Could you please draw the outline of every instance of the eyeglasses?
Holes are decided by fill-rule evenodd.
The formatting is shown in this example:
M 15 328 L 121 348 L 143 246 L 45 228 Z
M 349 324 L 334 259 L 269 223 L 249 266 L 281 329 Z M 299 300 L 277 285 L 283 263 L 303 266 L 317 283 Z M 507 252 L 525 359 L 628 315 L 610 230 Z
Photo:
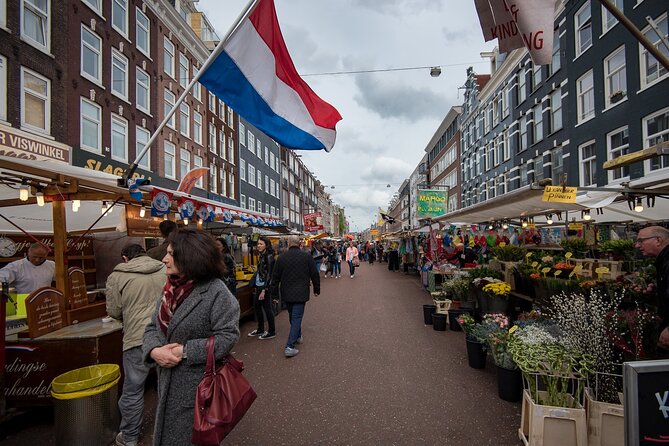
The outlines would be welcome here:
M 655 238 L 657 238 L 657 236 L 653 236 L 649 237 L 646 237 L 638 238 L 635 240 L 635 244 L 640 244 L 647 240 Z

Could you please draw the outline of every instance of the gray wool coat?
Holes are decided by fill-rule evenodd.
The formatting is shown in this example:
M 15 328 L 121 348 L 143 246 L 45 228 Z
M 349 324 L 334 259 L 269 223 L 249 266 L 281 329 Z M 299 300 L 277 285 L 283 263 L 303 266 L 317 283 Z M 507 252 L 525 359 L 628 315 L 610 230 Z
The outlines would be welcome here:
M 216 337 L 215 350 L 216 359 L 221 360 L 233 347 L 239 339 L 239 320 L 240 312 L 238 302 L 220 279 L 214 279 L 209 282 L 197 285 L 191 293 L 175 311 L 165 337 L 157 321 L 157 310 L 148 326 L 144 334 L 143 354 L 146 363 L 152 366 L 157 365 L 150 356 L 151 349 L 167 344 L 176 342 L 186 346 L 186 359 L 173 368 L 163 368 L 158 366 L 158 390 L 159 396 L 154 435 L 154 445 L 167 446 L 171 445 L 178 446 L 190 445 L 192 431 L 196 388 L 203 377 L 207 354 L 205 347 L 207 339 L 212 335 Z

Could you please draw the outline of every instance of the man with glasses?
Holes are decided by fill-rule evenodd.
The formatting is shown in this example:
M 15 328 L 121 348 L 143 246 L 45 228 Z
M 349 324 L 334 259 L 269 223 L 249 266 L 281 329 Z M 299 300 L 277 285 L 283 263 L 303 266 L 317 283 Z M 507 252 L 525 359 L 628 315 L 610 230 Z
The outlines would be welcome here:
M 669 285 L 667 281 L 669 277 L 669 230 L 659 226 L 650 226 L 640 230 L 636 240 L 635 245 L 645 256 L 651 257 L 655 257 L 656 275 L 658 298 L 658 312 L 661 319 L 660 332 L 658 343 L 664 350 L 669 351 Z

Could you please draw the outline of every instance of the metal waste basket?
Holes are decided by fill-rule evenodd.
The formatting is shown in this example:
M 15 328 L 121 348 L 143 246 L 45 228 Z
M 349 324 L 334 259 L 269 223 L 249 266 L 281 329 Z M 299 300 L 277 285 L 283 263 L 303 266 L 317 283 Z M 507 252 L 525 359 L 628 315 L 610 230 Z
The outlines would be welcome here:
M 113 442 L 119 427 L 120 419 L 117 402 L 118 398 L 118 384 L 120 377 L 120 367 L 116 364 L 99 364 L 73 370 L 58 376 L 51 383 L 51 393 L 54 398 L 55 428 L 56 445 L 108 445 Z

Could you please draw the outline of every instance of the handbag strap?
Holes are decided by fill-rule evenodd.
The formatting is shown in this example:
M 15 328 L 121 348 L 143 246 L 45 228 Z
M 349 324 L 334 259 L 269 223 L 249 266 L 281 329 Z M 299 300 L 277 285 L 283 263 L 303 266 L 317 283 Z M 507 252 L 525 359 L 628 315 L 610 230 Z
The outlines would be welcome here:
M 215 372 L 215 336 L 210 336 L 207 340 L 206 346 L 207 350 L 207 360 L 206 364 L 205 373 L 209 372 L 213 375 Z

